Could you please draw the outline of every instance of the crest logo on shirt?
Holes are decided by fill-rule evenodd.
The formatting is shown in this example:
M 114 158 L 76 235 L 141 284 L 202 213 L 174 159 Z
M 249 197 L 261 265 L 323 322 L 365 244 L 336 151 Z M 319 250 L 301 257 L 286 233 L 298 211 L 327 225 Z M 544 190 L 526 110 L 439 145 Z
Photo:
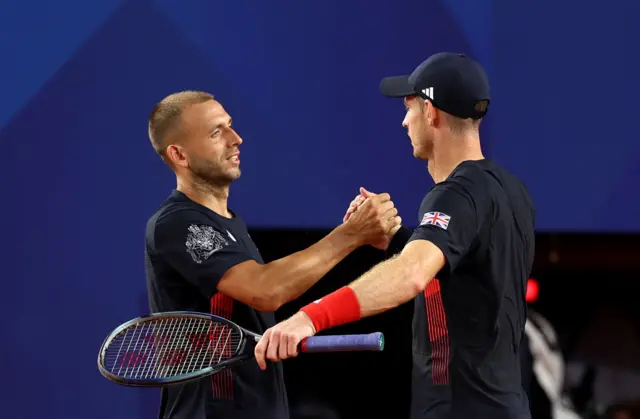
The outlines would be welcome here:
M 424 215 L 420 225 L 434 225 L 439 227 L 445 230 L 447 230 L 451 217 L 445 213 L 439 212 L 428 212 L 424 214 Z
M 229 244 L 222 234 L 214 229 L 213 227 L 205 225 L 195 225 L 193 224 L 188 227 L 188 232 L 185 243 L 186 249 L 194 261 L 199 264 L 208 259 L 213 254 Z

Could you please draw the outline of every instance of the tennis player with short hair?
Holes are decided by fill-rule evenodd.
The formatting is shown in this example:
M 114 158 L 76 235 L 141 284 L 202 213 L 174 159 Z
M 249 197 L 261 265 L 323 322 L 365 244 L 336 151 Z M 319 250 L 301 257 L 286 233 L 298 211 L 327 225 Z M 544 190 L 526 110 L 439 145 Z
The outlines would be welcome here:
M 265 264 L 241 217 L 228 208 L 229 187 L 240 175 L 239 147 L 243 141 L 233 128 L 231 118 L 222 105 L 209 93 L 188 91 L 173 94 L 165 98 L 154 107 L 149 123 L 149 134 L 153 147 L 176 175 L 177 187 L 147 222 L 145 260 L 149 301 L 152 312 L 183 311 L 209 312 L 226 318 L 251 331 L 261 334 L 269 327 L 275 325 L 274 311 L 283 304 L 296 298 L 314 284 L 342 259 L 359 246 L 387 241 L 390 234 L 398 229 L 401 221 L 388 194 L 379 195 L 363 204 L 351 218 L 313 246 L 284 258 Z M 196 382 L 163 388 L 160 417 L 176 419 L 210 419 L 235 418 L 288 419 L 289 415 L 281 365 L 273 364 L 263 374 L 255 363 L 247 362 L 236 368 L 229 369 Z
M 267 331 L 254 350 L 258 364 L 265 369 L 267 360 L 277 361 L 297 355 L 297 345 L 302 339 L 326 329 L 380 313 L 414 299 L 412 418 L 499 419 L 530 418 L 528 400 L 521 384 L 519 347 L 523 337 L 526 318 L 526 284 L 533 263 L 535 210 L 531 198 L 522 182 L 491 160 L 484 157 L 480 145 L 479 125 L 487 111 L 490 98 L 489 85 L 485 71 L 477 62 L 462 54 L 440 53 L 428 58 L 409 75 L 387 78 L 382 81 L 381 90 L 386 96 L 404 98 L 406 113 L 403 123 L 411 140 L 415 157 L 428 162 L 428 170 L 435 183 L 422 202 L 418 216 L 419 226 L 412 232 L 402 227 L 393 238 L 390 248 L 400 252 L 380 264 L 349 285 L 307 306 L 290 318 Z M 363 208 L 356 202 L 347 215 L 347 222 Z M 377 196 L 363 190 L 363 205 Z

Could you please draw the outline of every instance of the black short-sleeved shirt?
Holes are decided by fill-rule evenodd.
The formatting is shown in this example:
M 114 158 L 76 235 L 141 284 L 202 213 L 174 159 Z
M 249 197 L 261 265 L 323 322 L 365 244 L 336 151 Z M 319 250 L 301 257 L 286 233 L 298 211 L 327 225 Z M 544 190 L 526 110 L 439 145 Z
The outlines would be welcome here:
M 146 231 L 145 267 L 150 308 L 152 312 L 184 310 L 210 313 L 227 318 L 247 329 L 261 334 L 276 323 L 273 313 L 260 312 L 217 291 L 217 283 L 228 269 L 240 263 L 250 260 L 264 263 L 259 252 L 249 235 L 244 221 L 234 213 L 233 218 L 226 218 L 191 200 L 180 191 L 173 191 L 171 195 L 148 221 Z M 266 371 L 260 370 L 256 362 L 247 361 L 236 368 L 226 370 L 197 382 L 162 388 L 160 419 L 218 419 L 235 418 L 289 419 L 287 397 L 283 378 L 282 363 L 270 363 Z
M 530 196 L 521 182 L 489 159 L 462 162 L 446 180 L 433 186 L 421 204 L 418 226 L 409 240 L 428 240 L 441 249 L 446 258 L 446 265 L 416 299 L 413 326 L 413 366 L 412 419 L 436 419 L 463 418 L 522 419 L 530 417 L 527 397 L 522 387 L 519 348 L 523 338 L 526 319 L 526 284 L 533 263 L 535 210 Z

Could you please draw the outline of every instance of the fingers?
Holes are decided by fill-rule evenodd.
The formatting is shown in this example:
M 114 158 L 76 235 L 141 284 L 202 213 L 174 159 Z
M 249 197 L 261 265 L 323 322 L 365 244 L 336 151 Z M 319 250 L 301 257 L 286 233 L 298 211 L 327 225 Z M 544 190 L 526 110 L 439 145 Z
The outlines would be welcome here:
M 289 357 L 288 352 L 288 341 L 290 340 L 290 336 L 283 332 L 280 336 L 279 342 L 278 353 L 278 359 L 285 359 Z
M 266 359 L 275 362 L 297 356 L 298 352 L 298 345 L 301 339 L 315 335 L 315 328 L 310 318 L 303 312 L 299 312 L 288 319 L 267 330 L 257 344 L 254 350 L 254 354 L 259 367 L 264 370 L 266 367 Z
M 366 199 L 365 197 L 361 195 L 357 195 L 351 202 L 344 217 L 343 218 L 343 222 L 346 222 L 350 217 L 365 200 Z
M 398 209 L 393 205 L 393 201 L 389 201 L 382 205 L 387 209 L 383 211 L 380 216 L 381 220 L 383 224 L 384 231 L 387 233 L 391 233 L 395 228 L 399 226 L 402 220 L 400 216 L 398 216 Z M 398 230 L 396 229 L 393 233 L 394 233 Z M 391 204 L 391 207 L 388 205 Z
M 357 209 L 357 207 L 354 203 L 353 200 L 352 202 L 348 208 L 346 214 L 345 212 L 345 216 L 343 218 L 343 222 L 346 222 L 350 217 Z
M 346 222 L 353 217 L 357 210 L 359 215 L 354 221 L 358 225 L 365 228 L 365 235 L 370 234 L 378 235 L 382 234 L 386 236 L 389 235 L 391 230 L 397 226 L 400 221 L 397 217 L 398 212 L 393 201 L 388 193 L 374 194 L 361 187 L 361 194 L 355 197 L 350 204 L 344 217 L 342 222 Z M 364 241 L 373 240 L 369 238 Z M 368 227 L 363 226 L 368 225 Z
M 260 369 L 265 370 L 267 366 L 266 360 L 277 361 L 279 360 L 278 355 L 278 350 L 281 337 L 284 336 L 277 328 L 269 328 L 264 334 L 254 348 L 254 355 L 257 363 Z
M 378 205 L 383 204 L 390 201 L 391 199 L 390 195 L 387 193 L 381 193 L 383 194 L 378 194 L 368 198 L 362 198 L 363 200 L 362 205 L 368 204 L 367 203 L 367 202 L 371 202 L 367 205 Z
M 363 210 L 365 205 L 368 205 L 367 212 L 369 217 L 382 221 L 395 215 L 393 212 L 394 208 L 394 203 L 390 200 L 381 201 L 377 199 L 379 195 L 373 198 L 368 198 L 363 205 Z
M 361 195 L 359 195 L 351 202 L 350 206 L 350 210 L 351 208 L 353 212 L 354 211 L 367 199 Z
M 292 336 L 288 339 L 288 344 L 287 351 L 289 357 L 294 357 L 298 355 L 298 345 L 299 343 L 297 339 Z
M 389 201 L 384 202 L 381 206 L 380 210 L 381 214 L 386 216 L 387 215 L 392 216 L 396 214 L 397 214 L 397 210 L 393 201 L 389 200 Z M 395 211 L 395 213 L 391 215 L 391 214 L 388 213 Z
M 267 348 L 269 343 L 270 337 L 272 330 L 268 329 L 262 337 L 257 344 L 254 349 L 254 355 L 260 369 L 265 370 L 266 368 L 266 362 L 265 357 Z
M 299 340 L 294 334 L 281 331 L 278 326 L 267 330 L 254 349 L 254 355 L 260 369 L 265 370 L 267 366 L 266 360 L 277 362 L 298 355 L 298 348 Z
M 389 232 L 388 233 L 388 234 L 393 235 L 400 229 L 402 221 L 402 218 L 399 216 L 393 216 L 385 221 L 385 231 Z
M 392 227 L 389 233 L 389 234 L 392 238 L 398 231 L 401 228 L 402 220 L 400 216 L 396 216 L 398 217 L 394 217 L 394 222 L 397 223 L 396 225 Z
M 367 190 L 363 187 L 360 187 L 360 192 L 361 196 L 365 197 L 366 198 L 372 197 L 378 194 L 376 194 Z
M 281 333 L 278 329 L 274 329 L 269 340 L 269 343 L 266 352 L 266 358 L 272 361 L 279 361 L 278 353 L 279 345 L 281 337 Z
M 378 203 L 383 203 L 389 201 L 390 201 L 391 198 L 389 193 L 380 193 L 382 194 L 378 194 L 370 198 L 371 199 Z
M 390 198 L 388 194 L 381 194 L 371 198 L 367 198 L 362 205 L 365 214 L 365 218 L 372 219 L 374 218 L 383 221 L 383 222 L 393 217 L 397 214 L 397 210 L 394 205 L 394 202 L 389 199 Z M 380 202 L 381 199 L 385 201 Z
M 280 334 L 279 344 L 278 349 L 278 356 L 276 359 L 272 359 L 272 361 L 276 361 L 283 360 L 288 358 L 297 356 L 297 351 L 298 341 L 295 335 L 286 332 Z
M 381 217 L 383 220 L 387 220 L 391 219 L 397 215 L 399 213 L 398 212 L 397 208 L 393 206 L 382 213 Z

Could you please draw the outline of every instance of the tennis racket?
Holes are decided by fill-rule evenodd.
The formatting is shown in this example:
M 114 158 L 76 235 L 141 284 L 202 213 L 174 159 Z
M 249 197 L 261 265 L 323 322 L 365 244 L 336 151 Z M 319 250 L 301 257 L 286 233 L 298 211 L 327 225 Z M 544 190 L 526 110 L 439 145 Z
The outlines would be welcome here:
M 254 345 L 262 336 L 243 328 L 228 319 L 204 313 L 178 311 L 172 312 L 156 313 L 130 320 L 114 329 L 105 340 L 100 349 L 98 357 L 98 368 L 102 375 L 109 380 L 124 386 L 141 387 L 162 387 L 196 380 L 216 373 L 253 357 Z M 371 334 L 355 335 L 314 336 L 301 341 L 299 352 L 383 351 L 385 338 L 381 332 Z

